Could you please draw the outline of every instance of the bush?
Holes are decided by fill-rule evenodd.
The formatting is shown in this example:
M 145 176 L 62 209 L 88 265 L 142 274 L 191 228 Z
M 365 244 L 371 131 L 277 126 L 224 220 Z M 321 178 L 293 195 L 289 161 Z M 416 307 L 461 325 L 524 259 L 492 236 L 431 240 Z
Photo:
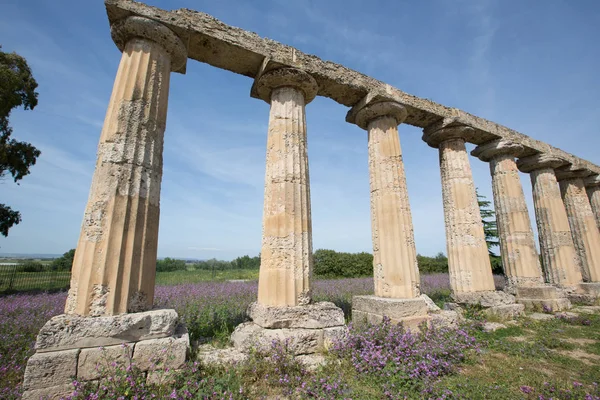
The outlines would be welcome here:
M 448 272 L 448 259 L 444 254 L 440 252 L 434 257 L 429 257 L 418 254 L 417 259 L 420 273 L 437 273 Z
M 73 261 L 74 261 L 75 249 L 72 249 L 66 252 L 60 257 L 53 260 L 50 267 L 53 270 L 63 270 L 68 271 L 72 269 Z
M 324 277 L 332 278 L 343 277 L 353 277 L 368 276 L 373 274 L 373 256 L 368 253 L 351 253 L 337 252 L 332 250 L 320 249 L 315 251 L 313 256 L 314 266 L 313 270 L 315 274 Z
M 184 260 L 173 259 L 168 257 L 161 260 L 157 260 L 157 264 L 156 271 L 161 272 L 168 272 L 182 270 L 186 270 L 186 264 Z
M 19 272 L 40 272 L 44 270 L 45 269 L 44 265 L 38 262 L 32 261 L 26 261 L 18 265 L 17 270 Z

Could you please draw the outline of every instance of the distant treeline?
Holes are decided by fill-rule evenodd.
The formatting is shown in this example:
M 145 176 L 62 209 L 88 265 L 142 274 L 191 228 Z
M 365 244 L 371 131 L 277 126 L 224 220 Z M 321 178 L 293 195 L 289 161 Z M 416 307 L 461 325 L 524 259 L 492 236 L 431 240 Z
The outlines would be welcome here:
M 26 259 L 18 261 L 16 272 L 38 272 L 50 270 L 63 271 L 69 271 L 72 267 L 74 257 L 75 249 L 71 249 L 60 257 L 55 259 L 50 263 L 43 263 L 36 260 L 30 260 Z
M 181 259 L 165 258 L 157 261 L 157 271 L 161 272 L 165 272 L 183 270 L 211 270 L 216 271 L 221 270 L 244 269 L 259 269 L 260 265 L 260 256 L 251 257 L 246 254 L 231 261 L 226 261 L 214 259 L 205 260 L 189 263 Z

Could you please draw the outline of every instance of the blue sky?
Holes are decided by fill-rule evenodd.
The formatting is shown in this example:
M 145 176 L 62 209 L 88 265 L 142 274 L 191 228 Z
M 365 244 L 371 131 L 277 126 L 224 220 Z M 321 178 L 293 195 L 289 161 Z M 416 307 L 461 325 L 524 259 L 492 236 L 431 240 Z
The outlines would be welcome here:
M 149 4 L 165 9 L 190 8 L 208 13 L 228 24 L 240 27 L 376 77 L 404 91 L 490 119 L 599 164 L 600 86 L 598 76 L 600 69 L 600 3 L 596 0 L 459 0 L 393 1 L 331 0 L 266 0 L 262 1 L 148 0 Z M 39 84 L 39 104 L 34 111 L 14 111 L 10 118 L 15 138 L 33 143 L 43 152 L 31 173 L 16 186 L 9 178 L 0 183 L 0 201 L 20 210 L 24 220 L 0 241 L 1 253 L 63 253 L 76 245 L 94 168 L 97 144 L 120 55 L 111 38 L 102 0 L 1 0 L 0 5 L 0 43 L 5 51 L 14 51 L 26 57 Z M 243 254 L 258 254 L 260 247 L 268 104 L 249 97 L 251 79 L 189 60 L 186 75 L 172 74 L 165 145 L 159 244 L 159 256 L 230 259 Z M 325 98 L 318 98 L 306 107 L 311 185 L 314 247 L 345 251 L 371 251 L 366 132 L 344 121 L 347 108 Z M 422 141 L 420 129 L 401 124 L 400 131 L 418 252 L 429 256 L 445 249 L 438 153 Z M 481 193 L 492 199 L 488 165 L 471 156 L 474 178 Z M 529 176 L 521 175 L 532 214 Z

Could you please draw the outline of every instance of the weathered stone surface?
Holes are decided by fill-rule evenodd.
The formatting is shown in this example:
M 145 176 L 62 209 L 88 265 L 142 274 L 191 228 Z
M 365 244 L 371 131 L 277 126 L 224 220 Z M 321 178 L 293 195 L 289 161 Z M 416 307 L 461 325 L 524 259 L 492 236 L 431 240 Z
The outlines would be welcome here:
M 443 310 L 438 312 L 430 314 L 432 324 L 436 327 L 458 328 L 460 323 L 464 321 L 464 317 L 463 317 L 461 312 L 453 310 Z
M 382 316 L 386 316 L 392 319 L 400 319 L 410 317 L 423 316 L 427 315 L 429 309 L 426 301 L 422 298 L 406 299 L 398 299 L 384 298 L 371 295 L 366 295 L 362 296 L 353 296 L 352 303 L 353 314 L 356 311 Z
M 197 360 L 200 361 L 206 365 L 229 365 L 241 363 L 248 358 L 248 354 L 235 347 L 222 348 L 216 348 L 209 344 L 198 346 L 197 355 Z
M 101 317 L 85 317 L 74 315 L 62 314 L 52 318 L 43 326 L 38 335 L 36 343 L 36 350 L 40 352 L 64 349 L 82 348 L 106 346 L 155 338 L 167 337 L 175 332 L 178 316 L 175 310 L 167 309 L 162 309 L 143 312 Z
M 310 195 L 306 133 L 305 105 L 308 103 L 303 90 L 306 80 L 315 80 L 308 75 L 295 69 L 286 69 L 269 72 L 260 77 L 259 83 L 264 82 L 264 86 L 271 87 L 269 125 L 267 143 L 263 220 L 263 232 L 258 294 L 258 303 L 269 306 L 291 306 L 306 305 L 310 303 L 310 277 L 312 273 L 312 230 L 310 206 Z M 281 77 L 287 75 L 289 79 L 286 86 L 280 87 Z
M 425 294 L 422 294 L 418 297 L 420 298 L 426 302 L 428 309 L 431 312 L 436 312 L 441 310 L 431 298 Z
M 281 342 L 286 343 L 287 348 L 291 353 L 296 355 L 303 354 L 309 354 L 321 352 L 324 348 L 323 343 L 323 329 L 305 329 L 301 328 L 289 329 L 265 329 L 252 322 L 247 322 L 237 326 L 231 336 L 231 340 L 234 346 L 239 349 L 246 352 L 253 348 L 269 350 L 274 340 Z
M 508 320 L 516 318 L 524 315 L 525 306 L 522 304 L 507 304 L 495 306 L 485 309 L 484 313 L 488 315 L 494 316 L 499 318 Z
M 42 399 L 47 400 L 58 400 L 63 399 L 69 395 L 73 394 L 74 390 L 72 383 L 64 384 L 47 387 L 39 389 L 34 389 L 26 390 L 23 394 L 21 398 L 23 400 L 38 400 Z
M 528 318 L 538 321 L 545 321 L 554 319 L 556 317 L 552 314 L 536 313 L 532 313 L 527 315 Z
M 296 360 L 303 364 L 304 367 L 309 371 L 315 371 L 320 367 L 326 364 L 327 361 L 325 356 L 321 354 L 310 354 L 308 355 L 300 355 L 296 357 Z
M 357 114 L 356 123 L 368 131 L 368 144 L 370 183 L 372 239 L 373 243 L 374 293 L 378 297 L 397 298 L 414 298 L 419 296 L 420 281 L 417 260 L 412 220 L 398 130 L 398 125 L 403 121 L 406 111 L 400 104 L 392 102 L 379 102 L 364 106 Z
M 167 31 L 173 40 L 178 39 L 166 27 L 143 18 L 134 18 L 117 23 L 114 33 L 123 40 L 123 52 L 105 119 L 98 148 L 97 161 L 72 270 L 71 284 L 64 313 L 95 316 L 101 316 L 148 310 L 153 304 L 157 250 L 163 143 L 166 122 L 172 54 L 163 46 Z M 179 61 L 187 59 L 183 55 Z
M 187 353 L 190 345 L 188 332 L 185 330 L 171 337 L 156 339 L 143 340 L 135 344 L 132 361 L 139 368 L 143 371 L 158 370 L 168 369 L 172 370 L 180 368 L 185 364 Z
M 322 302 L 301 306 L 280 307 L 266 306 L 254 301 L 248 308 L 248 314 L 254 323 L 264 328 L 303 328 L 314 329 L 338 326 L 346 324 L 343 311 L 333 303 L 329 302 Z
M 526 310 L 540 310 L 538 311 L 547 310 L 555 312 L 571 309 L 572 305 L 570 299 L 566 297 L 565 298 L 549 299 L 535 299 L 521 298 L 517 299 L 517 302 L 524 305 Z
M 523 287 L 517 287 L 516 296 L 517 302 L 524 305 L 527 310 L 540 310 L 563 311 L 571 308 L 571 303 L 564 293 L 553 286 L 547 285 L 541 286 Z
M 503 324 L 495 322 L 485 322 L 483 325 L 482 330 L 487 333 L 493 332 L 499 329 L 503 329 L 507 328 L 507 326 Z
M 87 381 L 98 379 L 111 375 L 114 370 L 113 363 L 120 366 L 128 366 L 130 362 L 133 351 L 133 346 L 128 346 L 118 345 L 99 348 L 94 348 L 82 349 L 78 359 L 77 374 L 78 380 Z
M 574 308 L 571 310 L 575 312 L 591 314 L 600 313 L 600 306 L 579 306 Z
M 347 336 L 348 332 L 348 327 L 344 325 L 345 326 L 341 326 L 323 329 L 323 346 L 325 350 L 329 350 L 333 346 L 335 342 L 339 342 Z
M 578 285 L 578 291 L 579 291 L 585 294 L 598 298 L 600 298 L 600 282 L 583 282 Z
M 581 271 L 583 280 L 587 282 L 600 282 L 600 232 L 584 186 L 583 179 L 579 178 L 560 180 L 560 187 L 561 193 L 565 206 L 571 230 L 573 237 L 573 241 L 581 263 Z
M 452 298 L 458 303 L 478 305 L 478 304 L 484 307 L 492 307 L 513 304 L 515 303 L 515 297 L 512 295 L 502 291 L 495 291 L 484 291 L 468 293 L 453 293 Z
M 488 252 L 478 203 L 470 165 L 465 145 L 465 138 L 472 132 L 471 128 L 459 125 L 453 125 L 443 128 L 432 127 L 425 130 L 423 138 L 429 144 L 439 148 L 447 250 L 451 289 L 455 293 L 466 293 L 495 289 Z
M 77 373 L 77 361 L 79 350 L 66 350 L 47 353 L 37 353 L 30 357 L 28 360 L 23 380 L 23 387 L 25 390 L 34 389 L 42 389 L 59 385 L 71 384 Z
M 592 209 L 595 217 L 598 228 L 600 229 L 600 175 L 585 178 L 584 183 L 586 188 L 586 192 L 588 196 L 590 203 Z
M 554 299 L 563 297 L 561 292 L 555 287 L 550 285 L 538 285 L 540 286 L 523 287 L 518 287 L 516 291 L 516 296 L 518 300 L 518 298 L 541 299 Z

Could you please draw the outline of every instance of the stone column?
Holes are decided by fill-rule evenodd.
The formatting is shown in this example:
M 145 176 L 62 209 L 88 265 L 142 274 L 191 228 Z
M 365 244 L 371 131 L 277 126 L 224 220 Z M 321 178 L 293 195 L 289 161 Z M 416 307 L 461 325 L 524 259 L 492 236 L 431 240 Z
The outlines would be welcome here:
M 397 126 L 406 118 L 406 109 L 398 103 L 387 101 L 368 105 L 359 111 L 356 118 L 356 124 L 368 132 L 372 235 L 373 243 L 375 296 L 390 298 L 414 298 L 420 296 L 420 284 L 412 220 L 398 130 Z
M 455 296 L 459 296 L 464 293 L 487 291 L 494 291 L 495 287 L 478 203 L 470 165 L 465 143 L 474 133 L 472 128 L 457 124 L 452 124 L 445 126 L 433 126 L 425 130 L 423 138 L 430 146 L 439 148 L 446 233 L 447 249 L 449 266 L 450 284 Z
M 560 169 L 556 171 L 561 193 L 564 202 L 573 239 L 574 244 L 580 260 L 582 277 L 585 282 L 600 282 L 600 232 L 585 189 L 583 178 L 589 176 L 589 172 L 584 170 L 567 172 Z
M 523 154 L 524 149 L 522 145 L 503 139 L 499 139 L 479 146 L 470 154 L 490 163 L 494 201 L 502 261 L 507 281 L 506 291 L 516 295 L 517 301 L 532 309 L 540 309 L 544 308 L 558 311 L 570 308 L 570 301 L 564 297 L 552 286 L 545 284 L 538 253 L 522 186 L 514 157 Z
M 542 259 L 547 282 L 566 288 L 574 288 L 581 282 L 582 278 L 579 260 L 574 247 L 566 211 L 562 200 L 554 169 L 565 164 L 565 160 L 545 154 L 538 154 L 518 159 L 517 165 L 520 171 L 530 174 L 532 184 L 534 205 L 537 223 Z
M 584 182 L 589 200 L 596 220 L 597 225 L 600 230 L 600 176 L 595 176 L 586 178 Z
M 180 39 L 169 29 L 157 22 L 137 16 L 133 16 L 112 25 L 111 30 L 114 41 L 123 52 L 100 139 L 97 162 L 74 261 L 71 285 L 64 313 L 91 316 L 111 315 L 150 309 L 153 303 L 157 250 L 163 142 L 167 111 L 170 72 L 182 67 L 187 59 L 186 48 Z
M 256 85 L 259 97 L 271 104 L 270 110 L 267 146 L 262 245 L 258 295 L 258 303 L 267 306 L 293 306 L 310 304 L 310 283 L 312 271 L 312 236 L 310 202 L 310 191 L 306 137 L 305 107 L 316 95 L 318 87 L 314 78 L 305 72 L 290 68 L 283 68 L 268 72 L 261 76 Z

